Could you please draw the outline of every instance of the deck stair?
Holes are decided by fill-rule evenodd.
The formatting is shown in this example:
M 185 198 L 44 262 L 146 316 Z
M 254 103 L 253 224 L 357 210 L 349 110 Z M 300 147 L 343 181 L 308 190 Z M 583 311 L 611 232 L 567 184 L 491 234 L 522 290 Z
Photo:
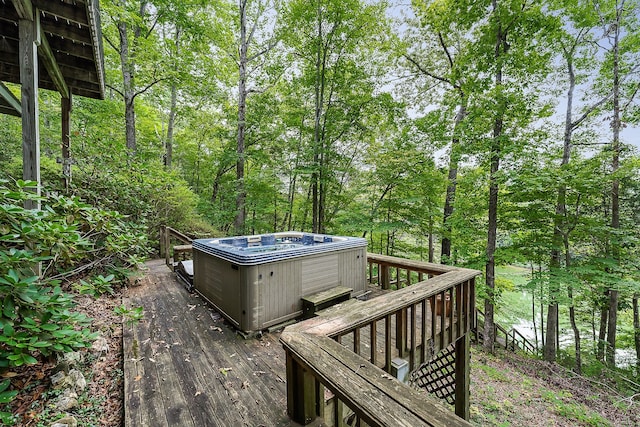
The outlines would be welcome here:
M 499 324 L 495 322 L 495 332 L 496 342 L 500 347 L 513 352 L 520 351 L 534 355 L 538 354 L 537 346 L 532 343 L 518 331 L 514 327 L 508 330 Z M 480 343 L 484 342 L 484 322 L 485 314 L 480 310 L 476 308 L 476 313 L 477 319 L 475 328 L 472 328 L 472 333 L 476 342 Z

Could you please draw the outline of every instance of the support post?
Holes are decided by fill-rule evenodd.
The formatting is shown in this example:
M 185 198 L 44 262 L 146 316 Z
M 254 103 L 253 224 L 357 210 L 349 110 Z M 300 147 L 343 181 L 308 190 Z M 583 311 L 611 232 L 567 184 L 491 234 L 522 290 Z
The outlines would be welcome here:
M 455 411 L 456 415 L 466 420 L 470 419 L 470 391 L 470 351 L 469 333 L 466 333 L 455 342 Z
M 38 14 L 35 20 L 19 19 L 19 49 L 22 116 L 23 162 L 23 179 L 38 182 L 36 193 L 39 197 L 41 193 L 40 164 L 40 148 L 38 114 L 38 60 L 37 43 L 39 32 L 39 23 Z M 40 209 L 40 201 L 25 201 L 25 209 Z
M 316 379 L 298 363 L 296 361 L 289 352 L 287 352 L 286 359 L 287 387 L 287 411 L 292 420 L 303 425 L 307 425 L 317 417 L 319 412 L 319 406 L 324 404 L 324 400 L 318 402 L 319 397 L 319 393 L 323 388 L 318 385 Z
M 70 118 L 72 107 L 71 95 L 69 94 L 69 98 L 61 97 L 61 120 L 62 142 L 61 152 L 62 154 L 62 164 L 63 186 L 66 191 L 68 191 L 71 180 L 71 167 L 70 144 Z

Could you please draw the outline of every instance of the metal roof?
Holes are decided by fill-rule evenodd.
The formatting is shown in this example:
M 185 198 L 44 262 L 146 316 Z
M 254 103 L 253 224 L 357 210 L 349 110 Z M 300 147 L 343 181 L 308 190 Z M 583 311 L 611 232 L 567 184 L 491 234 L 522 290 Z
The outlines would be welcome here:
M 39 88 L 60 91 L 65 97 L 65 92 L 80 96 L 99 99 L 104 99 L 104 62 L 98 0 L 0 0 L 0 82 L 20 83 L 19 32 L 19 20 L 23 18 L 40 20 L 39 73 Z M 6 87 L 0 83 L 0 112 L 16 114 L 15 103 L 6 97 Z

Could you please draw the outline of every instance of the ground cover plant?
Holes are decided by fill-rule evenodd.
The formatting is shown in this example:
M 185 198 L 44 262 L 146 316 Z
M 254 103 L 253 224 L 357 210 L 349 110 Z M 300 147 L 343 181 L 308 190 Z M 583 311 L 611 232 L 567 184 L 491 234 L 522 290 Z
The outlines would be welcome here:
M 99 334 L 91 329 L 91 319 L 84 313 L 75 310 L 77 303 L 70 284 L 79 280 L 75 290 L 95 296 L 114 293 L 114 288 L 125 283 L 130 270 L 137 267 L 149 250 L 145 230 L 114 211 L 97 209 L 75 198 L 53 195 L 41 197 L 36 194 L 35 182 L 17 181 L 13 183 L 0 180 L 0 300 L 2 304 L 0 315 L 0 370 L 2 377 L 0 384 L 0 404 L 9 404 L 19 393 L 12 381 L 18 368 L 39 363 L 52 363 L 56 355 L 90 347 Z M 25 202 L 42 204 L 42 210 L 24 209 Z M 4 423 L 11 423 L 12 413 L 2 410 L 0 414 Z

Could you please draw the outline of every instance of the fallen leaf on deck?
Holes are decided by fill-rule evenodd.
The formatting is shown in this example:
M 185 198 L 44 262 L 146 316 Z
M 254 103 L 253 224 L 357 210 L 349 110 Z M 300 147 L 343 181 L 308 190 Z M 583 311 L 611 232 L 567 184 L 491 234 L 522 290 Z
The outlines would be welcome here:
M 140 375 L 136 375 L 138 376 L 134 377 L 134 381 L 138 381 L 142 379 L 142 376 Z
M 220 332 L 222 332 L 222 329 L 220 328 L 221 327 L 213 326 L 208 327 L 212 330 Z
M 153 363 L 157 362 L 154 360 L 156 359 L 151 358 L 148 358 L 149 361 Z
M 248 381 L 244 381 L 241 386 L 242 389 L 246 389 L 249 388 L 249 383 Z
M 196 391 L 196 394 L 195 392 L 194 396 L 198 396 L 202 394 L 202 392 L 200 391 Z
M 230 367 L 228 368 L 221 368 L 219 369 L 220 373 L 221 373 L 226 376 L 229 370 L 230 371 L 234 369 Z

